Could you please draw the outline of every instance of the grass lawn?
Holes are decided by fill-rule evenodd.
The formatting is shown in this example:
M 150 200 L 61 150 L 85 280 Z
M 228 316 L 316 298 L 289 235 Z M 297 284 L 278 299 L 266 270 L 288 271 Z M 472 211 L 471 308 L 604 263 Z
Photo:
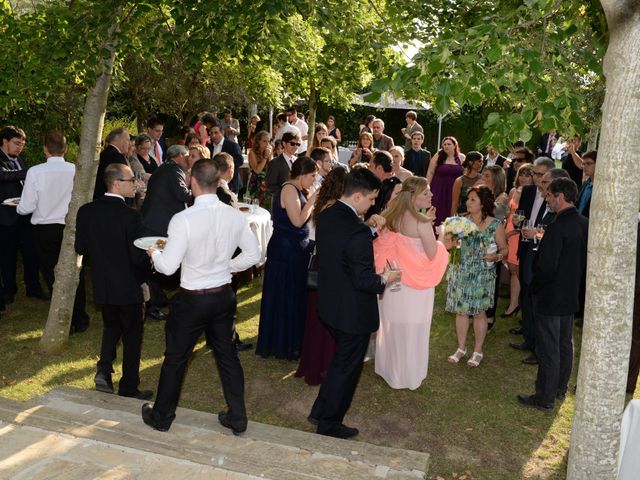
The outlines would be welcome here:
M 462 363 L 454 367 L 445 360 L 455 349 L 454 316 L 444 312 L 444 284 L 437 291 L 431 337 L 429 377 L 417 391 L 393 390 L 375 373 L 373 363 L 367 363 L 351 409 L 344 422 L 361 428 L 358 440 L 375 444 L 425 451 L 431 454 L 428 479 L 564 479 L 574 400 L 572 393 L 550 414 L 517 406 L 516 393 L 532 393 L 536 368 L 519 363 L 525 355 L 508 347 L 508 342 L 517 338 L 507 332 L 515 323 L 514 319 L 498 319 L 497 325 L 486 341 L 485 358 L 480 368 L 472 370 Z M 87 332 L 71 336 L 64 353 L 48 357 L 39 352 L 38 343 L 47 314 L 48 303 L 19 295 L 0 320 L 0 395 L 14 399 L 25 400 L 62 385 L 92 389 L 101 333 L 101 315 L 90 306 L 91 326 Z M 240 354 L 246 377 L 246 397 L 249 416 L 251 420 L 308 431 L 313 429 L 306 419 L 318 389 L 293 376 L 298 363 L 256 357 L 252 350 Z M 214 413 L 225 407 L 211 354 L 202 340 L 196 348 L 183 388 L 180 406 Z M 142 388 L 156 389 L 164 347 L 164 323 L 147 321 L 145 329 L 141 370 Z M 240 337 L 255 343 L 258 327 L 261 284 L 259 278 L 239 292 Z M 118 363 L 114 380 L 120 378 Z M 576 348 L 580 340 L 579 330 L 576 334 Z M 575 385 L 575 368 L 571 386 Z

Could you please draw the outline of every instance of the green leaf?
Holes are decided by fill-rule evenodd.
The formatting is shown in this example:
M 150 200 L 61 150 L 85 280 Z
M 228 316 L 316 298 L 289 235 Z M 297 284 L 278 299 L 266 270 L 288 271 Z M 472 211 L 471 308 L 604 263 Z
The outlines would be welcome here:
M 556 119 L 553 117 L 545 117 L 542 121 L 540 125 L 540 130 L 545 132 L 556 129 Z
M 481 86 L 480 90 L 482 94 L 483 95 L 488 98 L 489 97 L 493 97 L 496 93 L 496 89 L 493 85 L 489 83 L 486 83 Z
M 502 50 L 498 47 L 497 46 L 490 49 L 486 52 L 485 57 L 492 63 L 496 62 L 501 56 L 502 54 Z
M 500 114 L 496 112 L 491 112 L 488 116 L 486 121 L 485 124 L 485 128 L 489 126 L 491 126 L 497 124 L 500 119 Z
M 529 64 L 530 68 L 533 73 L 539 74 L 543 72 L 544 71 L 544 67 L 542 63 L 535 59 L 529 62 Z
M 439 96 L 448 97 L 451 93 L 452 88 L 451 87 L 451 80 L 449 79 L 442 79 L 436 88 L 436 92 Z
M 480 93 L 476 91 L 469 93 L 468 99 L 467 99 L 470 104 L 474 106 L 478 106 L 482 104 L 482 97 Z
M 443 96 L 438 96 L 434 105 L 434 109 L 438 115 L 444 115 L 449 112 L 450 108 L 450 101 L 449 97 Z
M 527 127 L 526 127 L 520 131 L 518 135 L 519 139 L 525 142 L 525 143 L 532 139 L 532 131 Z
M 442 71 L 446 68 L 445 64 L 437 60 L 436 60 L 429 62 L 427 69 L 431 74 Z

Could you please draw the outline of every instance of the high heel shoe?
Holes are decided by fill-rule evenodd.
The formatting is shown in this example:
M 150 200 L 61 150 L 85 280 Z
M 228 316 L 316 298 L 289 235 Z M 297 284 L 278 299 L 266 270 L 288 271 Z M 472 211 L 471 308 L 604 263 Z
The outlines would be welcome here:
M 508 313 L 505 311 L 501 316 L 501 318 L 506 318 L 514 316 L 520 311 L 520 306 L 517 306 L 512 312 Z

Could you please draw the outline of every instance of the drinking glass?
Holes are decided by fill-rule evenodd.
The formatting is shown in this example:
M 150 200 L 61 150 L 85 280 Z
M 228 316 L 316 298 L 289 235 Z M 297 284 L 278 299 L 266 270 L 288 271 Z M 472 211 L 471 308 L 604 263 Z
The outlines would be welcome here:
M 389 287 L 390 291 L 391 291 L 395 292 L 400 290 L 402 286 L 401 281 L 401 273 L 402 273 L 396 261 L 389 261 L 389 266 L 391 271 L 396 272 L 398 272 L 398 277 Z
M 252 208 L 253 212 L 256 212 L 260 207 L 260 201 L 258 198 L 254 198 L 252 202 Z
M 537 251 L 539 247 L 540 242 L 542 239 L 544 235 L 545 230 L 545 226 L 542 224 L 538 224 L 536 227 L 535 232 L 535 236 L 534 240 L 536 241 L 536 246 L 532 250 Z
M 248 205 L 251 205 L 252 201 L 252 199 L 251 195 L 247 192 L 246 191 L 243 195 L 243 202 Z
M 512 221 L 514 226 L 514 229 L 518 230 L 520 227 L 522 223 L 526 218 L 523 210 L 515 210 L 515 211 L 512 217 Z
M 534 228 L 535 222 L 534 220 L 528 220 L 526 218 L 523 224 L 522 229 L 529 229 Z M 523 235 L 522 237 L 522 242 L 527 242 L 525 243 L 531 242 L 531 239 L 525 238 Z

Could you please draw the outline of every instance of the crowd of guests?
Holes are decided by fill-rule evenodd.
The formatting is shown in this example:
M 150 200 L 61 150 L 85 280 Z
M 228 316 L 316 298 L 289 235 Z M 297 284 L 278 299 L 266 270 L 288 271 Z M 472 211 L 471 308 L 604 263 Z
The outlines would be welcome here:
M 244 165 L 238 121 L 227 111 L 220 120 L 215 112 L 203 113 L 193 127 L 184 128 L 177 142 L 167 148 L 162 120 L 152 118 L 135 138 L 122 128 L 108 132 L 96 175 L 93 201 L 78 211 L 76 251 L 90 260 L 95 301 L 102 306 L 103 338 L 95 381 L 97 390 L 113 393 L 112 366 L 118 341 L 123 342 L 123 372 L 118 394 L 144 399 L 152 398 L 152 390 L 139 390 L 139 369 L 144 317 L 167 321 L 167 347 L 155 404 L 143 406 L 143 420 L 157 430 L 167 430 L 173 420 L 189 356 L 202 332 L 215 353 L 229 410 L 219 413 L 220 422 L 238 435 L 246 429 L 242 370 L 236 351 L 252 348 L 235 333 L 237 274 L 258 262 L 257 245 L 237 207 L 242 193 L 272 212 L 273 234 L 267 248 L 256 355 L 299 361 L 296 375 L 311 385 L 323 385 L 308 418 L 321 434 L 349 438 L 359 431 L 343 424 L 365 360 L 374 358 L 375 370 L 392 388 L 418 389 L 427 376 L 434 289 L 447 275 L 446 310 L 455 315 L 456 350 L 447 361 L 478 368 L 484 359 L 484 339 L 495 323 L 501 276 L 509 279 L 509 302 L 501 317 L 521 316 L 521 325 L 510 330 L 524 339 L 510 346 L 531 353 L 522 362 L 539 366 L 534 395 L 518 395 L 521 404 L 547 411 L 566 394 L 573 356 L 572 331 L 574 315 L 580 315 L 584 303 L 587 227 L 597 152 L 581 153 L 579 135 L 565 141 L 554 133 L 545 134 L 538 145 L 538 158 L 521 142 L 514 144 L 506 158 L 489 145 L 486 156 L 475 150 L 463 154 L 455 137 L 445 137 L 435 155 L 422 148 L 425 135 L 414 111 L 406 114 L 407 127 L 402 129 L 403 149 L 384 133 L 384 120 L 372 116 L 363 119 L 357 144 L 347 164 L 339 162 L 337 146 L 343 138 L 332 117 L 310 128 L 294 107 L 277 115 L 278 126 L 273 134 L 258 128 L 259 116 L 250 118 L 246 142 L 249 175 L 244 183 L 239 171 Z M 20 157 L 27 136 L 18 127 L 4 127 L 0 154 L 2 199 L 21 198 L 14 206 L 0 206 L 3 292 L 0 304 L 13 301 L 17 288 L 15 279 L 17 251 L 22 250 L 27 296 L 50 298 L 76 166 L 64 160 L 67 139 L 58 132 L 48 133 L 43 144 L 47 162 L 28 169 Z M 90 317 L 85 313 L 84 272 L 81 268 L 71 333 L 86 330 Z M 441 227 L 447 218 L 460 215 L 473 224 L 474 234 L 451 236 Z M 164 251 L 152 246 L 145 252 L 132 246 L 135 239 L 151 236 L 168 238 Z M 171 300 L 169 317 L 161 310 L 169 304 L 165 291 L 179 287 L 179 293 Z M 448 262 L 453 250 L 459 250 L 459 262 Z M 473 331 L 473 351 L 467 349 L 470 326 Z M 46 282 L 47 293 L 39 285 L 38 268 Z M 559 143 L 563 145 L 561 155 L 554 161 Z

